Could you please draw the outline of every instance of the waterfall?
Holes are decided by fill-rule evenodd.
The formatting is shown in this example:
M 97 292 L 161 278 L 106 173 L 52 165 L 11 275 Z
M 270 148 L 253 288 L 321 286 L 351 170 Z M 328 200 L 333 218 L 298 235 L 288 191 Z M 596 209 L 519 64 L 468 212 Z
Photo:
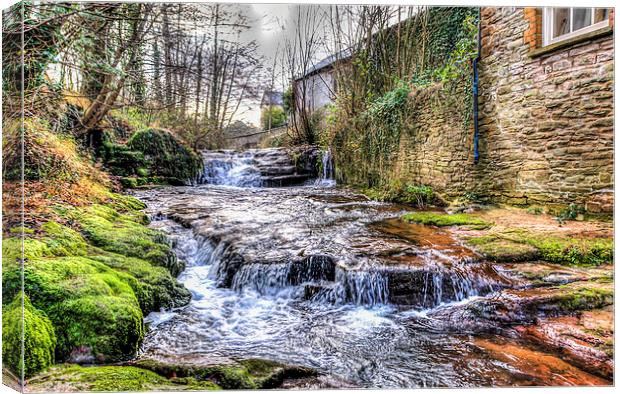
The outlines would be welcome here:
M 262 186 L 262 181 L 261 172 L 256 162 L 254 152 L 250 151 L 243 152 L 227 151 L 203 151 L 202 154 L 204 162 L 204 173 L 202 179 L 202 183 L 218 185 L 224 185 L 242 187 L 258 187 Z
M 239 291 L 246 289 L 251 289 L 256 291 L 261 294 L 274 294 L 287 287 L 296 286 L 306 283 L 329 281 L 335 280 L 335 263 L 329 256 L 317 255 L 308 257 L 302 260 L 276 264 L 267 264 L 255 263 L 243 265 L 235 275 L 232 282 L 232 289 Z
M 336 184 L 335 177 L 335 173 L 332 154 L 330 148 L 322 152 L 322 172 L 319 176 L 315 183 L 316 186 L 333 186 Z
M 371 306 L 389 303 L 389 291 L 387 278 L 379 272 L 373 271 L 362 271 L 346 270 L 341 268 L 337 268 L 336 273 L 335 282 L 326 286 L 310 286 L 305 289 L 305 297 L 317 302 L 322 303 L 343 304 L 352 303 L 358 305 Z

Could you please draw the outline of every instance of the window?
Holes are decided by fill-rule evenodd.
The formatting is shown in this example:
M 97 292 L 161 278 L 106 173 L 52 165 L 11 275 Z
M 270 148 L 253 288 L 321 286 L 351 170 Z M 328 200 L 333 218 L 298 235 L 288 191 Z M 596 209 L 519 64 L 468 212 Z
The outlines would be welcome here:
M 609 15 L 610 9 L 606 8 L 558 8 L 546 7 L 543 16 L 544 26 L 543 45 L 549 45 L 558 42 L 586 33 L 605 27 L 609 25 Z

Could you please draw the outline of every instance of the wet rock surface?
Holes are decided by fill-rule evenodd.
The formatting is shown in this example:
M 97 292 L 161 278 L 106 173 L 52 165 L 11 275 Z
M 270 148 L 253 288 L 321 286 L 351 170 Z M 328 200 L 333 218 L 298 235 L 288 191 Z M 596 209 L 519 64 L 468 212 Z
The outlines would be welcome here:
M 179 364 L 179 358 L 203 365 L 237 365 L 238 360 L 259 359 L 310 371 L 308 376 L 285 376 L 274 386 L 283 388 L 476 386 L 608 384 L 607 376 L 594 376 L 581 368 L 576 358 L 564 360 L 556 348 L 532 339 L 514 339 L 545 319 L 586 313 L 588 309 L 610 305 L 614 293 L 608 279 L 610 268 L 583 269 L 536 262 L 492 263 L 465 245 L 458 229 L 425 226 L 400 220 L 407 207 L 374 202 L 342 188 L 308 186 L 277 188 L 202 185 L 195 187 L 173 187 L 138 191 L 138 197 L 147 203 L 153 227 L 165 231 L 173 242 L 176 255 L 187 267 L 178 279 L 192 292 L 192 301 L 185 308 L 148 315 L 147 322 L 150 328 L 138 359 L 171 365 Z M 567 378 L 556 377 L 564 370 Z
M 202 156 L 207 164 L 202 178 L 203 183 L 228 185 L 245 187 L 250 186 L 280 187 L 299 184 L 317 176 L 319 150 L 313 146 L 305 146 L 292 149 L 282 148 L 256 149 L 239 152 L 229 150 L 213 151 L 205 151 Z

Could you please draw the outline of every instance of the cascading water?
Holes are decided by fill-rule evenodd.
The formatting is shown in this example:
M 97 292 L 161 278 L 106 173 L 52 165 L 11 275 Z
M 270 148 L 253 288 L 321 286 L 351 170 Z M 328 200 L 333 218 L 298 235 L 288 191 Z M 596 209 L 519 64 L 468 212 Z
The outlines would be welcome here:
M 439 310 L 449 303 L 488 293 L 503 285 L 502 278 L 490 265 L 462 254 L 456 244 L 424 249 L 374 228 L 374 223 L 392 220 L 403 214 L 398 206 L 372 202 L 337 188 L 297 187 L 230 188 L 223 185 L 258 185 L 256 172 L 242 181 L 230 170 L 235 166 L 253 166 L 260 169 L 262 180 L 290 171 L 290 163 L 280 149 L 262 152 L 207 154 L 205 158 L 205 177 L 212 184 L 193 187 L 173 187 L 140 191 L 135 194 L 146 202 L 153 220 L 151 226 L 168 233 L 178 258 L 186 262 L 186 269 L 178 278 L 193 295 L 187 307 L 150 314 L 146 320 L 149 326 L 140 357 L 172 361 L 185 357 L 210 360 L 259 358 L 309 367 L 357 386 L 373 388 L 394 387 L 509 385 L 522 373 L 486 357 L 467 340 L 441 330 L 429 309 Z M 324 165 L 324 179 L 333 174 L 333 167 Z
M 335 173 L 333 159 L 332 154 L 330 148 L 322 152 L 322 161 L 321 165 L 322 171 L 315 183 L 316 186 L 333 186 L 336 184 L 335 177 Z
M 205 164 L 202 183 L 242 187 L 258 187 L 262 186 L 261 172 L 257 165 L 253 152 L 217 151 L 204 151 L 202 155 Z

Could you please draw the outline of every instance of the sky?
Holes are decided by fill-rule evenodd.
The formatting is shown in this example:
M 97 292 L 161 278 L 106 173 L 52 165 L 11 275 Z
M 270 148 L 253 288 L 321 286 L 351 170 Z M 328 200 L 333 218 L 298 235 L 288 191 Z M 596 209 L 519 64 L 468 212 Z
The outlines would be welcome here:
M 265 59 L 265 66 L 272 67 L 273 63 L 282 44 L 284 36 L 282 28 L 288 21 L 290 12 L 289 5 L 285 4 L 253 4 L 249 5 L 240 5 L 244 10 L 251 21 L 251 27 L 241 36 L 241 40 L 248 41 L 255 40 L 258 45 L 258 51 Z M 259 106 L 260 102 L 246 101 L 241 106 L 236 118 L 245 122 L 250 123 L 256 126 L 260 126 L 260 110 Z M 277 90 L 282 90 L 280 85 Z
M 293 27 L 297 4 L 246 4 L 240 5 L 245 11 L 251 22 L 251 27 L 241 36 L 241 40 L 251 41 L 254 40 L 258 43 L 258 50 L 265 59 L 265 67 L 273 68 L 274 58 L 279 63 L 282 57 L 286 35 Z M 260 114 L 259 101 L 255 102 L 248 102 L 243 103 L 238 115 L 235 117 L 239 120 L 259 126 L 260 124 Z M 276 90 L 282 91 L 286 84 L 281 75 L 276 82 Z M 326 52 L 317 52 L 317 61 L 328 55 Z M 280 70 L 280 66 L 276 66 L 276 70 Z

